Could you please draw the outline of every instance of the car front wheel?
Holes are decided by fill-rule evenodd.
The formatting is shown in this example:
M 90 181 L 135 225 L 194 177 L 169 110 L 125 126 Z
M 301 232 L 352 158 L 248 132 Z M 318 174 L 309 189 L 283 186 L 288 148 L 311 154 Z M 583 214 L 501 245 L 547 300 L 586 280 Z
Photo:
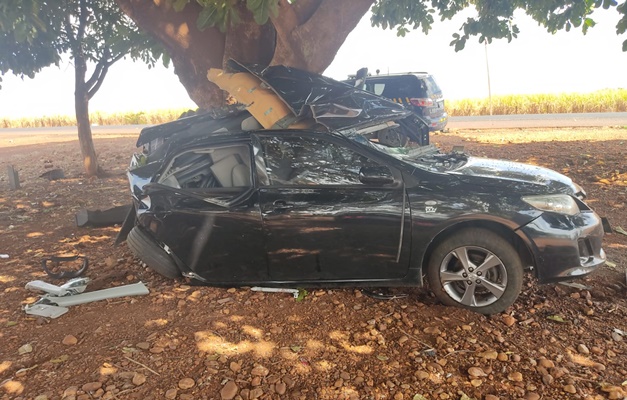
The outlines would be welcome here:
M 509 242 L 493 232 L 483 229 L 474 228 L 461 231 L 448 238 L 437 246 L 430 257 L 427 269 L 427 278 L 432 291 L 441 302 L 447 305 L 462 307 L 483 314 L 492 314 L 502 312 L 515 302 L 522 288 L 523 270 L 519 255 Z

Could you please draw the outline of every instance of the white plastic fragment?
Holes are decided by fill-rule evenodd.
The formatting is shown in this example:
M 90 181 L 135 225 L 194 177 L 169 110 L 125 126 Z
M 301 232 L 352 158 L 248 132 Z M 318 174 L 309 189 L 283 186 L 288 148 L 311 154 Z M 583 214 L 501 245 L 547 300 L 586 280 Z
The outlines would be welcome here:
M 283 293 L 290 293 L 292 294 L 294 298 L 298 298 L 299 294 L 299 289 L 279 288 L 255 287 L 252 287 L 251 290 L 254 291 L 268 292 Z

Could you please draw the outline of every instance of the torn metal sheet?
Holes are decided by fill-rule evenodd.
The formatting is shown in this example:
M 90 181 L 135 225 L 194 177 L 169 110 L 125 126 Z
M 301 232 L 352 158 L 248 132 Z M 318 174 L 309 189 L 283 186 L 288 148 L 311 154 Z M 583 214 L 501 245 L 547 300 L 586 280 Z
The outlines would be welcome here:
M 275 293 L 290 293 L 292 294 L 294 298 L 298 298 L 299 294 L 299 290 L 297 289 L 283 288 L 278 288 L 258 287 L 252 287 L 251 290 L 254 291 L 266 292 Z
M 36 303 L 31 305 L 27 305 L 24 310 L 25 310 L 26 314 L 55 319 L 69 311 L 68 307 L 62 307 L 46 304 L 38 304 Z
M 129 296 L 144 295 L 149 293 L 148 288 L 141 282 L 138 283 L 100 290 L 92 292 L 60 297 L 48 295 L 44 295 L 38 303 L 57 305 L 62 307 L 66 307 L 109 299 Z
M 46 282 L 37 280 L 27 283 L 26 289 L 37 291 L 42 291 L 46 293 L 36 302 L 24 307 L 25 312 L 30 315 L 35 315 L 50 318 L 56 318 L 66 313 L 70 306 L 82 304 L 109 299 L 129 296 L 144 295 L 149 293 L 148 289 L 142 282 L 85 293 L 83 293 L 90 278 L 77 278 L 71 280 L 60 286 L 53 285 Z
M 75 295 L 84 292 L 90 280 L 89 278 L 75 278 L 60 286 L 54 285 L 40 280 L 32 281 L 26 284 L 25 288 L 29 290 L 38 291 L 42 291 L 50 295 L 59 297 L 69 295 Z

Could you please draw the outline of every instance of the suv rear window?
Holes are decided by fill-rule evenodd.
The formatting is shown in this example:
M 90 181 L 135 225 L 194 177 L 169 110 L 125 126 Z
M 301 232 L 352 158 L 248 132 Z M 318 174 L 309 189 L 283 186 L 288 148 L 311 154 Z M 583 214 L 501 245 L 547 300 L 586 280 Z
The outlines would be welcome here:
M 427 88 L 424 84 L 420 85 L 418 79 L 414 76 L 396 76 L 390 79 L 384 78 L 376 78 L 366 79 L 366 90 L 390 99 L 403 98 L 407 97 L 411 98 L 418 97 L 427 97 Z

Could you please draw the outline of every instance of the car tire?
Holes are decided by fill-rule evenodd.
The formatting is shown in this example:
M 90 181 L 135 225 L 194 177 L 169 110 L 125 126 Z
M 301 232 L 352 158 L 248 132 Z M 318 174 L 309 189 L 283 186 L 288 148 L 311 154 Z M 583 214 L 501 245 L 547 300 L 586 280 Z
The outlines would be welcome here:
M 145 263 L 145 264 L 156 272 L 168 278 L 174 279 L 180 277 L 181 273 L 169 254 L 162 248 L 146 233 L 136 226 L 129 232 L 126 242 L 129 248 L 134 255 Z
M 522 288 L 523 276 L 522 262 L 514 247 L 506 240 L 492 231 L 478 228 L 464 229 L 447 238 L 435 248 L 430 257 L 427 269 L 427 279 L 431 289 L 437 298 L 446 305 L 462 307 L 483 314 L 494 314 L 504 311 L 515 302 Z

